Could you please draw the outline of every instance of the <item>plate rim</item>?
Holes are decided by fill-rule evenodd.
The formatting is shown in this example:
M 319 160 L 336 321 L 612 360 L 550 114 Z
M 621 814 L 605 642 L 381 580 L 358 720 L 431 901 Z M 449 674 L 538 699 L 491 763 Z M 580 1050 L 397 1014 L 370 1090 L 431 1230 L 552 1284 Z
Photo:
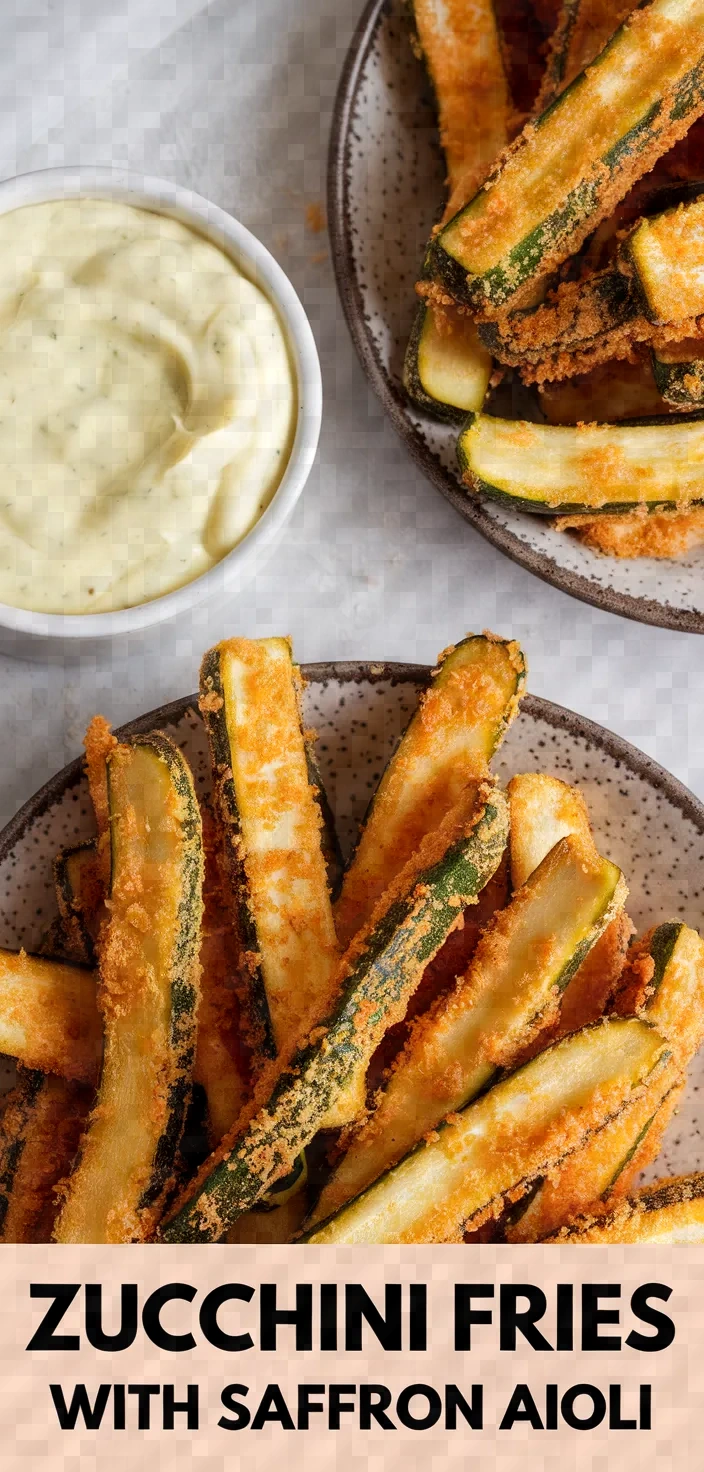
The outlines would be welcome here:
M 488 515 L 480 498 L 473 502 L 464 497 L 451 473 L 446 471 L 410 420 L 405 400 L 384 368 L 366 325 L 364 307 L 354 266 L 353 235 L 348 205 L 349 166 L 348 159 L 352 117 L 361 75 L 383 14 L 388 10 L 391 0 L 367 0 L 349 46 L 337 86 L 330 133 L 327 170 L 327 212 L 332 261 L 339 298 L 358 359 L 392 426 L 419 468 L 461 516 L 486 540 L 515 563 L 558 590 L 592 606 L 642 624 L 687 633 L 704 634 L 704 614 L 692 609 L 679 609 L 658 600 L 621 593 L 613 589 L 598 590 L 588 577 L 560 567 L 554 558 L 530 548 L 519 537 Z
M 518 719 L 523 711 L 557 729 L 567 732 L 604 752 L 616 762 L 621 762 L 671 803 L 699 834 L 704 836 L 704 803 L 681 781 L 656 761 L 627 740 L 587 717 L 540 696 L 527 694 L 522 699 Z M 333 680 L 352 683 L 391 684 L 416 683 L 420 689 L 429 682 L 433 665 L 392 661 L 346 660 L 314 662 L 300 665 L 304 681 L 322 684 Z M 78 756 L 54 774 L 32 794 L 0 832 L 0 865 L 11 859 L 14 849 L 34 824 L 84 777 L 84 757 Z M 114 734 L 121 739 L 179 721 L 191 710 L 198 712 L 198 693 L 177 698 L 143 714 L 116 728 Z

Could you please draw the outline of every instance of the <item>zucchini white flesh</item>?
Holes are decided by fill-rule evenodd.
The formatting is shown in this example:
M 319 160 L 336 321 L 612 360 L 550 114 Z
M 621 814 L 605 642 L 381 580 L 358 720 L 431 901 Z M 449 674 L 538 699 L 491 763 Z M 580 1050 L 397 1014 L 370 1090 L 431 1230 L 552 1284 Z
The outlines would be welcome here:
M 536 122 L 529 123 L 475 198 L 448 223 L 437 238 L 433 250 L 433 270 L 453 297 L 491 316 L 517 300 L 520 290 L 567 258 L 643 174 L 683 135 L 704 108 L 704 0 L 654 0 L 629 17 L 591 67 L 581 73 Z
M 623 1114 L 571 1158 L 538 1191 L 525 1212 L 507 1233 L 508 1241 L 538 1242 L 612 1191 L 626 1192 L 637 1174 L 655 1157 L 665 1128 L 678 1100 L 683 1073 L 704 1040 L 704 943 L 696 931 L 678 921 L 659 926 L 633 952 L 616 1007 L 624 1014 L 639 1005 L 645 1018 L 665 1037 L 671 1055 L 664 1073 Z
M 695 408 L 704 406 L 704 341 L 700 339 L 687 339 L 680 343 L 654 349 L 652 356 L 652 368 L 655 382 L 663 400 L 677 407 Z
M 469 781 L 485 777 L 491 759 L 516 713 L 526 680 L 526 662 L 519 644 L 485 634 L 470 636 L 441 655 L 430 686 L 420 698 L 419 705 L 383 775 L 367 813 L 335 907 L 335 922 L 340 942 L 345 946 L 367 921 L 376 903 L 427 834 L 433 830 L 450 810 Z
M 55 1187 L 70 1168 L 93 1096 L 91 1088 L 36 1071 L 20 1072 L 17 1085 L 6 1101 L 0 1125 L 0 1243 L 40 1243 L 49 1241 L 56 1213 Z
M 587 805 L 579 789 L 547 774 L 527 773 L 515 775 L 509 784 L 511 879 L 513 890 L 519 889 L 560 839 L 571 834 L 578 835 L 587 849 L 594 850 Z
M 321 839 L 321 814 L 310 780 L 298 698 L 299 678 L 287 639 L 229 639 L 209 650 L 202 663 L 200 706 L 210 742 L 216 803 L 224 836 L 225 854 L 241 936 L 241 969 L 248 978 L 253 1020 L 251 1040 L 256 1058 L 284 1051 L 330 1007 L 330 987 L 338 953 Z
M 110 920 L 101 942 L 99 1003 L 104 1023 L 105 1047 L 96 1108 L 90 1119 L 55 1231 L 56 1241 L 95 1243 L 142 1241 L 151 1233 L 173 1181 L 174 1167 L 190 1093 L 198 1000 L 198 959 L 202 913 L 203 858 L 200 814 L 190 771 L 181 753 L 168 738 L 157 732 L 114 747 L 107 762 L 111 845 Z
M 492 371 L 492 357 L 481 342 L 476 324 L 450 307 L 437 308 L 421 303 L 418 307 L 404 362 L 403 382 L 408 395 L 418 407 L 450 423 L 461 423 L 468 412 L 482 409 Z
M 427 1142 L 422 1142 L 397 1165 L 326 1222 L 307 1234 L 305 1240 L 316 1245 L 350 1243 L 426 1243 L 458 1240 L 465 1226 L 498 1211 L 505 1196 L 515 1197 L 535 1179 L 615 1116 L 656 1068 L 666 1048 L 658 1033 L 639 1019 L 602 1021 L 548 1048 L 446 1122 Z
M 626 258 L 634 269 L 645 315 L 654 323 L 669 324 L 696 318 L 704 313 L 704 198 L 699 197 L 640 222 L 628 238 L 625 249 Z
M 99 1072 L 103 1044 L 101 1020 L 96 1005 L 96 977 L 94 972 L 71 964 L 14 952 L 0 951 L 0 1051 L 16 1058 L 28 1068 L 52 1072 L 69 1079 L 94 1082 Z
M 549 1241 L 574 1245 L 679 1245 L 704 1243 L 704 1174 L 697 1173 L 658 1182 L 643 1189 L 629 1200 L 620 1203 L 613 1212 L 597 1219 L 582 1218 L 565 1227 Z
M 291 1167 L 299 1154 L 328 1119 L 353 1078 L 364 1071 L 386 1029 L 402 1017 L 427 965 L 497 868 L 506 845 L 508 830 L 507 802 L 498 788 L 486 783 L 477 809 L 476 795 L 471 789 L 437 829 L 427 836 L 377 906 L 369 923 L 343 956 L 336 975 L 336 1001 L 330 1013 L 295 1052 L 283 1070 L 262 1079 L 254 1107 L 260 1109 L 240 1133 L 227 1139 L 188 1187 L 188 1198 L 162 1230 L 163 1241 L 217 1241 L 235 1220 L 256 1203 Z
M 624 903 L 627 890 L 619 869 L 597 856 L 592 845 L 573 835 L 559 841 L 504 910 L 497 913 L 481 936 L 472 961 L 449 998 L 443 997 L 419 1018 L 370 1119 L 361 1128 L 321 1196 L 313 1220 L 323 1220 L 367 1186 L 438 1125 L 448 1113 L 463 1106 L 485 1088 L 499 1067 L 512 1066 L 519 1052 L 556 1013 L 559 998 L 595 941 Z
M 643 505 L 649 508 L 692 505 L 704 499 L 704 416 L 679 416 L 631 425 L 548 426 L 476 415 L 470 417 L 458 443 L 458 455 L 464 481 L 473 493 L 482 492 L 514 508 L 544 514 L 574 514 L 599 511 L 615 513 Z
M 66 958 L 91 967 L 96 965 L 96 945 L 101 921 L 104 917 L 104 898 L 98 865 L 96 841 L 90 840 L 59 852 L 54 861 L 54 880 L 56 896 L 66 944 Z

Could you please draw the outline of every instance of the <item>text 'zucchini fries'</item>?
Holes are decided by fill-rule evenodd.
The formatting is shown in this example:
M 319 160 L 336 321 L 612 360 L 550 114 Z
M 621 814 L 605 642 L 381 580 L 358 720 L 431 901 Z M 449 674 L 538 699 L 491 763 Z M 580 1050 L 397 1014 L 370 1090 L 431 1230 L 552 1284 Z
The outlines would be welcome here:
M 96 717 L 85 742 L 98 837 L 59 854 L 54 866 L 58 915 L 40 956 L 0 951 L 0 1050 L 17 1061 L 17 1078 L 0 1119 L 0 1238 L 6 1242 L 447 1243 L 473 1237 L 503 1241 L 700 1240 L 699 1178 L 631 1197 L 638 1173 L 656 1157 L 704 1034 L 704 941 L 683 920 L 661 922 L 633 944 L 626 877 L 594 841 L 585 794 L 549 772 L 518 772 L 503 791 L 490 765 L 521 705 L 526 663 L 518 644 L 484 632 L 444 651 L 379 782 L 339 885 L 339 853 L 332 815 L 301 715 L 302 680 L 287 639 L 227 640 L 205 654 L 199 703 L 210 743 L 212 790 L 199 798 L 184 754 L 160 731 L 118 742 Z
M 619 556 L 675 556 L 704 538 L 700 425 L 683 424 L 680 412 L 704 410 L 704 0 L 624 0 L 611 8 L 599 0 L 564 0 L 549 44 L 537 108 L 511 143 L 517 111 L 501 58 L 507 56 L 512 11 L 489 0 L 412 0 L 411 40 L 430 77 L 447 168 L 449 199 L 426 253 L 417 290 L 421 299 L 406 354 L 404 385 L 413 404 L 424 412 L 461 425 L 458 461 L 467 496 L 490 495 L 523 512 L 557 513 L 557 526 L 579 535 L 587 546 Z M 515 374 L 540 388 L 526 421 L 495 420 L 491 388 Z M 629 428 L 617 424 L 622 386 L 630 401 Z M 554 383 L 574 385 L 557 399 L 549 386 Z

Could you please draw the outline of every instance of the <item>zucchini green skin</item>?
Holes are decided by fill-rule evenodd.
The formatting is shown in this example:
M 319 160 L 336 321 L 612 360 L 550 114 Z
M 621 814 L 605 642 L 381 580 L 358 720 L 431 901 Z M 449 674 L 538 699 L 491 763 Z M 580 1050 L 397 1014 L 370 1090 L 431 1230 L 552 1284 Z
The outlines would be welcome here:
M 678 138 L 686 129 L 679 127 L 688 116 L 694 121 L 704 101 L 704 57 L 679 78 L 667 103 L 663 95 L 601 158 L 602 171 L 585 177 L 561 199 L 560 204 L 521 239 L 517 240 L 494 265 L 472 275 L 453 251 L 450 243 L 459 223 L 477 212 L 483 190 L 446 225 L 433 244 L 433 273 L 454 299 L 479 310 L 501 309 L 530 281 L 578 247 L 591 226 L 596 225 L 608 208 L 616 186 L 617 198 L 626 193 L 631 182 L 645 172 L 669 145 L 668 133 L 676 126 Z M 590 74 L 619 65 L 618 44 L 626 29 L 622 25 L 590 70 L 580 73 L 519 139 L 508 159 L 529 145 L 530 139 L 572 99 Z M 493 199 L 498 204 L 502 197 L 503 163 L 489 181 Z M 509 189 L 505 208 L 508 212 L 511 202 Z M 662 137 L 668 140 L 658 147 L 657 139 Z M 690 24 L 699 24 L 695 16 Z
M 476 896 L 498 867 L 508 837 L 508 807 L 499 789 L 492 789 L 470 831 L 452 841 L 441 858 L 428 869 L 415 872 L 368 929 L 363 946 L 353 944 L 342 964 L 342 984 L 335 1008 L 278 1077 L 269 1100 L 202 1182 L 196 1182 L 195 1193 L 162 1229 L 161 1239 L 167 1242 L 204 1242 L 217 1240 L 235 1220 L 258 1201 L 311 1140 L 359 1068 L 364 1067 L 387 1022 L 394 1019 L 413 985 L 457 922 L 459 910 Z
M 651 1076 L 666 1055 L 662 1038 L 639 1019 L 600 1020 L 544 1050 L 444 1122 L 429 1142 L 423 1141 L 363 1192 L 301 1239 L 317 1245 L 369 1242 L 452 1241 L 463 1226 L 490 1208 L 498 1211 L 503 1199 L 529 1187 L 532 1181 L 555 1163 L 556 1144 L 551 1142 L 551 1121 L 560 1121 L 558 1158 L 570 1153 L 622 1111 L 633 1090 Z M 597 1077 L 591 1087 L 599 1094 L 604 1083 L 615 1083 L 623 1069 L 623 1098 L 616 1108 L 597 1106 L 592 1117 L 574 1123 L 574 1133 L 565 1146 L 574 1083 L 580 1088 L 579 1054 L 585 1050 L 596 1055 Z M 526 1112 L 529 1138 L 522 1161 L 502 1158 L 491 1160 L 502 1130 L 510 1119 L 511 1150 L 516 1151 L 521 1107 Z M 482 1179 L 482 1163 L 472 1160 L 484 1138 L 491 1141 L 486 1181 Z M 398 1219 L 390 1231 L 385 1216 L 396 1186 L 398 1190 Z M 541 1120 L 545 1109 L 540 1095 L 548 1103 L 543 1136 L 535 1142 L 535 1101 Z M 563 1075 L 557 1094 L 551 1101 L 550 1080 L 552 1074 Z M 598 1054 L 604 1049 L 606 1066 L 602 1073 Z M 628 1064 L 622 1062 L 628 1049 L 632 1055 Z
M 201 703 L 201 710 L 209 741 L 214 772 L 230 772 L 218 785 L 218 801 L 220 810 L 231 837 L 227 847 L 228 863 L 234 847 L 241 838 L 241 822 L 234 781 L 232 777 L 232 758 L 225 714 L 225 694 L 222 681 L 220 649 L 217 645 L 205 654 L 201 669 L 201 692 L 205 691 L 216 699 Z M 272 1022 L 261 965 L 251 964 L 248 969 L 247 1001 L 249 1014 L 248 1019 L 254 1051 L 263 1059 L 272 1059 L 277 1055 Z M 242 883 L 239 863 L 234 862 L 233 887 L 237 904 L 237 919 L 242 949 L 252 956 L 259 955 L 256 923 L 247 899 L 246 889 Z
M 80 854 L 93 856 L 97 853 L 95 840 L 88 840 L 73 847 L 60 850 L 54 861 L 54 881 L 58 907 L 65 937 L 71 952 L 70 958 L 93 968 L 97 963 L 94 943 L 78 896 L 75 892 L 71 877 L 71 860 Z
M 658 356 L 657 351 L 653 351 L 651 358 L 654 376 L 657 388 L 665 401 L 679 407 L 691 408 L 702 407 L 704 403 L 704 357 L 686 362 L 669 362 Z
M 514 458 L 515 488 L 495 485 L 478 472 L 472 458 L 472 434 L 481 416 L 472 413 L 467 419 L 458 441 L 457 450 L 458 465 L 469 494 L 482 493 L 508 507 L 544 516 L 613 514 L 631 512 L 639 505 L 645 505 L 649 513 L 685 505 L 689 507 L 704 503 L 704 471 L 701 477 L 701 494 L 681 501 L 666 496 L 648 501 L 607 501 L 601 504 L 591 505 L 587 502 L 547 499 L 547 492 L 544 497 L 530 497 L 523 493 L 520 480 L 522 467 L 526 461 L 526 449 L 520 446 Z M 659 416 L 638 420 L 634 425 L 625 420 L 613 426 L 613 442 L 617 445 L 624 430 L 640 430 L 669 427 L 669 433 L 686 423 L 698 423 L 704 420 L 704 413 L 692 413 L 675 417 Z M 549 452 L 551 437 L 565 432 L 566 426 L 531 425 L 529 429 L 537 431 L 544 443 L 535 453 L 545 455 Z M 497 421 L 503 426 L 515 433 L 519 421 Z M 575 426 L 574 435 L 579 432 Z
M 422 365 L 422 352 L 427 336 L 432 330 L 432 310 L 421 302 L 417 310 L 406 351 L 403 372 L 403 384 L 409 397 L 418 408 L 449 424 L 460 425 L 468 412 L 480 409 L 485 399 L 492 370 L 491 357 L 480 349 L 467 346 L 467 355 L 475 361 L 476 391 L 468 396 L 471 401 L 459 406 L 437 396 L 433 391 L 433 385 Z

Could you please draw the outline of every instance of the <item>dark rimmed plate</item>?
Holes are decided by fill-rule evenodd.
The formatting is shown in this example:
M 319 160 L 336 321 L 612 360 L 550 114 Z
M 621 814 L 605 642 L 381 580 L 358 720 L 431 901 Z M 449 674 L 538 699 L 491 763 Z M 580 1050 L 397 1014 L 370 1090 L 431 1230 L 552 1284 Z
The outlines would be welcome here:
M 588 603 L 644 623 L 687 632 L 704 633 L 704 548 L 668 562 L 651 559 L 618 560 L 595 553 L 549 525 L 547 518 L 527 515 L 466 494 L 455 470 L 456 432 L 410 408 L 400 383 L 403 356 L 414 311 L 414 284 L 427 240 L 443 198 L 443 169 L 434 117 L 422 66 L 411 51 L 402 0 L 370 0 L 360 20 L 340 79 L 330 143 L 328 207 L 333 258 L 343 308 L 361 363 L 394 427 L 429 479 L 482 536 L 519 564 L 556 587 Z
M 704 872 L 704 805 L 662 768 L 624 741 L 578 715 L 537 697 L 526 698 L 494 765 L 503 782 L 519 770 L 545 770 L 579 783 L 587 796 L 600 849 L 622 866 L 630 887 L 628 910 L 640 930 L 659 920 L 680 916 L 701 930 L 704 918 L 701 876 Z M 429 677 L 427 666 L 341 662 L 305 666 L 305 719 L 319 733 L 318 756 L 344 849 L 349 850 L 354 833 L 389 754 Z M 89 794 L 80 759 L 53 776 L 25 805 L 0 835 L 0 946 L 35 948 L 55 915 L 51 863 L 56 850 L 93 833 Z M 186 751 L 200 792 L 208 791 L 209 775 L 205 736 L 193 695 L 154 710 L 123 728 L 122 735 L 161 727 Z M 668 1136 L 657 1170 L 680 1171 L 704 1168 L 696 1090 L 704 1081 L 704 1057 L 694 1068 L 685 1102 Z

